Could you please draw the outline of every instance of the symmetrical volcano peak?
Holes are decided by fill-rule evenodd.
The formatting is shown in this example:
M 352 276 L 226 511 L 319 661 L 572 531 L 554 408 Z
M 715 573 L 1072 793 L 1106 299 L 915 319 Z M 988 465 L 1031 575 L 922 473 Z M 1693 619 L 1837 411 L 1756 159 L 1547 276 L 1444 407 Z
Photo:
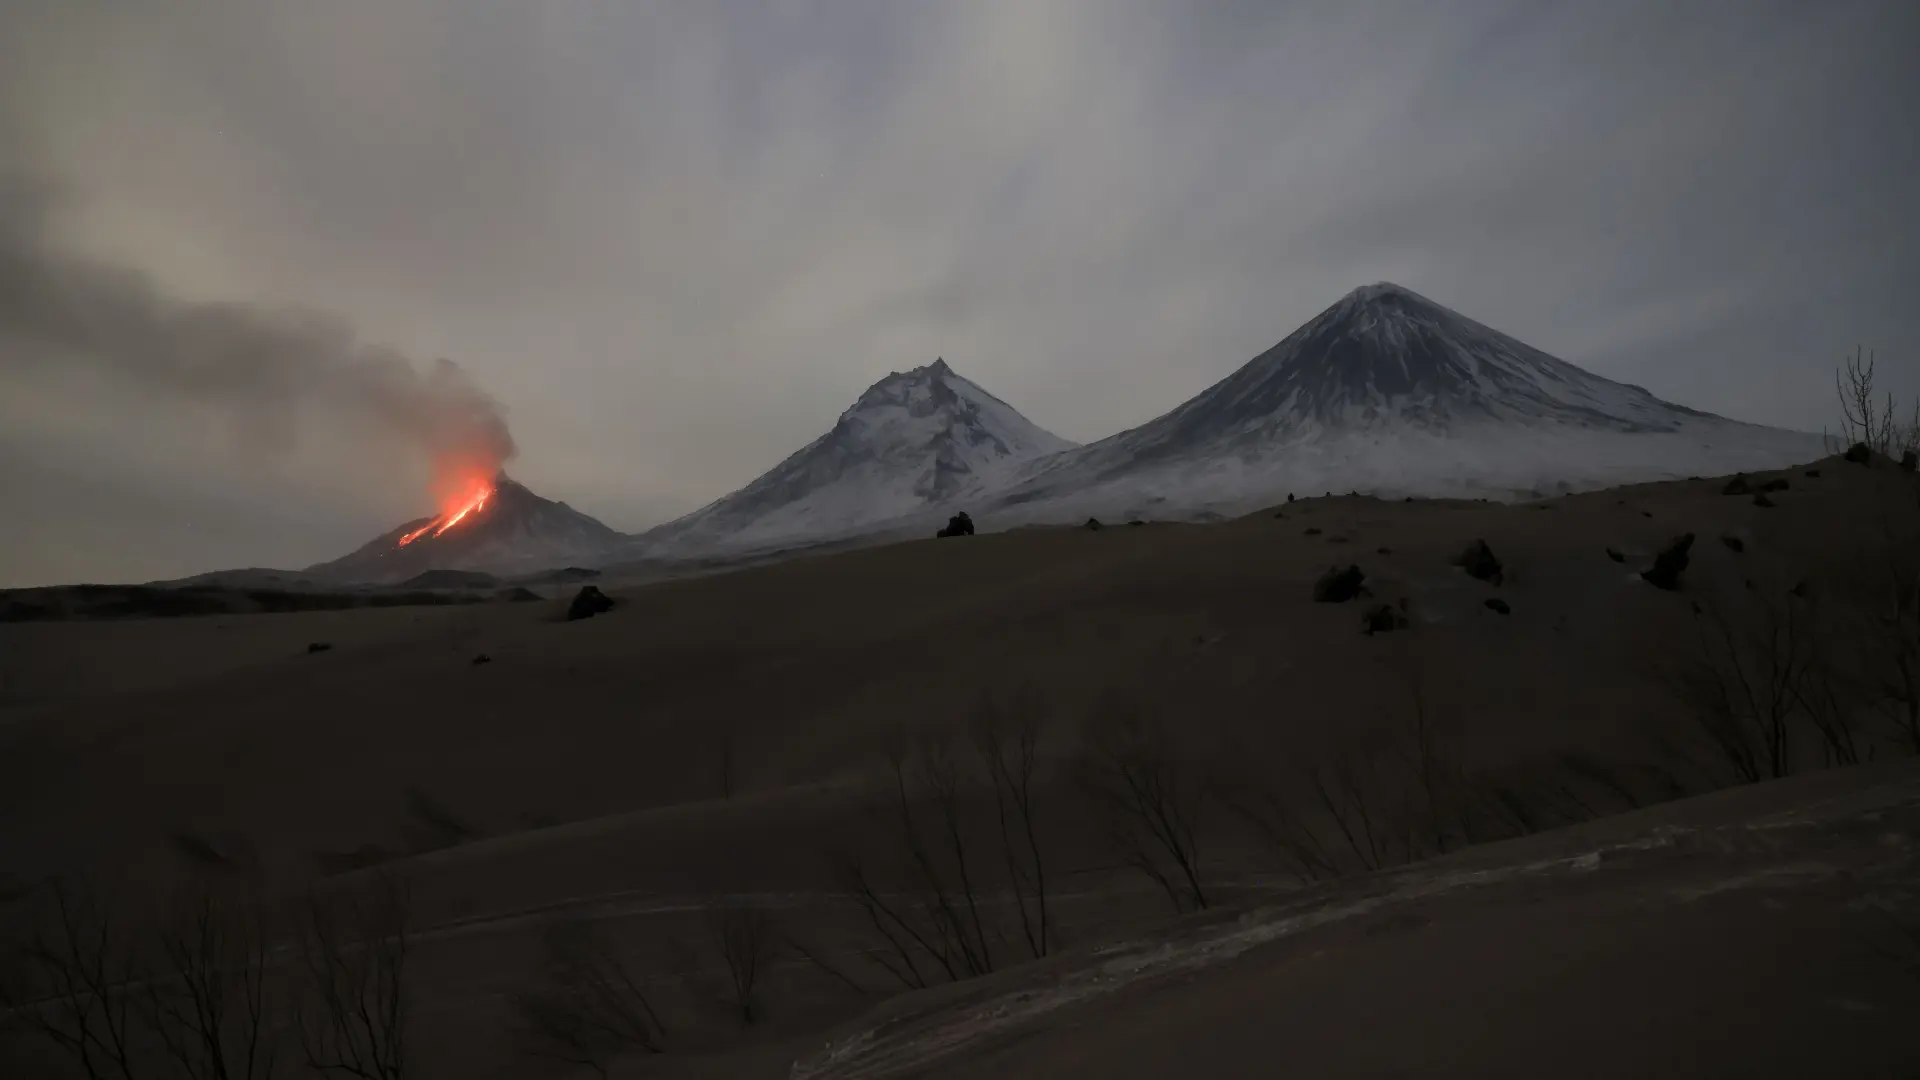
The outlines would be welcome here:
M 1715 472 L 1777 467 L 1819 455 L 1814 437 L 1740 424 L 1660 400 L 1644 389 L 1595 376 L 1392 282 L 1380 282 L 1353 289 L 1266 352 L 1172 411 L 1146 424 L 1045 462 L 996 503 L 1025 517 L 1068 520 L 1086 512 L 1191 513 L 1202 508 L 1246 510 L 1294 490 L 1364 490 L 1399 493 L 1512 495 Z

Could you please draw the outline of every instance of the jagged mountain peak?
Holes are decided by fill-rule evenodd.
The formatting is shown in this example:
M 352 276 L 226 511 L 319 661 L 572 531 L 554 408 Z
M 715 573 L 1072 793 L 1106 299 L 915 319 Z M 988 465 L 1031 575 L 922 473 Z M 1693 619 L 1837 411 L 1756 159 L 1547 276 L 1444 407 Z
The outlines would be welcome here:
M 650 542 L 675 545 L 724 544 L 750 546 L 802 535 L 813 537 L 856 529 L 943 505 L 996 484 L 1020 465 L 1075 446 L 1034 424 L 1010 406 L 939 359 L 904 372 L 892 372 L 869 386 L 824 434 L 740 490 L 692 514 L 648 533 Z

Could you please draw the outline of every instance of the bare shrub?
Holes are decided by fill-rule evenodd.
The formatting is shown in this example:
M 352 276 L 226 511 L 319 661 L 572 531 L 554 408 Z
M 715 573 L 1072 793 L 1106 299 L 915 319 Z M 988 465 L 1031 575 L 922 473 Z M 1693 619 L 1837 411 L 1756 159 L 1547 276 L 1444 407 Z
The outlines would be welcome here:
M 51 885 L 49 919 L 8 967 L 19 974 L 0 989 L 15 1026 L 42 1039 L 88 1078 L 178 1075 L 193 1080 L 266 1080 L 277 1065 L 277 1002 L 271 988 L 270 940 L 262 906 L 249 900 L 226 899 L 206 890 L 163 905 L 158 916 L 137 922 L 122 918 L 111 903 L 85 887 L 58 881 Z
M 993 789 L 1000 847 L 1017 908 L 1021 932 L 1031 958 L 1045 957 L 1052 941 L 1044 856 L 1040 844 L 1034 786 L 1039 740 L 1045 719 L 1042 704 L 1029 693 L 1006 705 L 987 703 L 976 711 L 972 726 L 975 748 Z
M 942 976 L 953 982 L 993 971 L 991 943 L 981 916 L 973 848 L 961 813 L 959 764 L 948 742 L 935 738 L 924 741 L 913 755 L 896 751 L 887 757 L 889 793 L 869 811 L 886 825 L 893 868 L 892 880 L 904 877 L 909 888 L 903 892 L 888 891 L 863 854 L 852 850 L 836 851 L 830 858 L 835 877 L 861 909 L 869 925 L 885 944 L 874 960 L 905 987 L 922 988 Z
M 1393 655 L 1392 676 L 1403 692 L 1403 702 L 1380 727 L 1296 747 L 1286 761 L 1250 772 L 1245 763 L 1256 759 L 1242 750 L 1230 756 L 1241 765 L 1221 766 L 1217 788 L 1221 803 L 1260 838 L 1288 871 L 1305 883 L 1385 868 L 1444 852 L 1462 840 L 1471 840 L 1471 819 L 1464 811 L 1471 800 L 1463 773 L 1459 732 L 1440 715 L 1415 656 L 1404 648 Z
M 525 1051 L 533 1056 L 587 1067 L 604 1077 L 612 1060 L 629 1053 L 660 1053 L 663 1047 L 663 1028 L 641 980 L 617 955 L 613 947 L 592 924 L 584 922 L 556 922 L 543 934 L 541 968 L 533 984 L 514 998 L 513 1005 Z
M 373 1080 L 399 1080 L 405 1073 L 408 1005 L 404 976 L 411 932 L 409 894 L 399 878 L 381 874 L 365 890 L 310 893 L 302 909 L 295 943 L 305 980 L 295 1011 L 300 1046 L 307 1066 L 316 1071 Z
M 141 998 L 148 1022 L 179 1074 L 199 1080 L 264 1080 L 273 1074 L 277 1061 L 276 1003 L 269 998 L 271 940 L 263 906 L 249 900 L 222 900 L 204 891 L 187 900 L 159 927 L 158 940 L 166 965 L 164 973 L 147 981 Z
M 8 966 L 12 975 L 3 987 L 8 1011 L 17 1027 L 46 1041 L 91 1080 L 111 1077 L 132 1080 L 140 1076 L 139 1026 L 142 1020 L 136 995 L 128 988 L 144 980 L 148 973 L 135 947 L 136 936 L 107 899 L 66 881 L 55 881 L 50 886 L 51 906 L 47 922 L 38 926 Z
M 1177 751 L 1162 724 L 1134 709 L 1122 708 L 1097 719 L 1087 756 L 1080 763 L 1077 781 L 1098 812 L 1106 834 L 1126 863 L 1161 887 L 1178 913 L 1209 907 L 1200 865 L 1199 840 L 1202 817 L 1211 798 L 1207 770 Z
M 753 1025 L 758 1018 L 756 992 L 760 977 L 773 959 L 778 940 L 776 928 L 769 914 L 763 908 L 722 900 L 711 900 L 705 906 L 705 915 L 710 936 L 726 968 L 728 1002 L 744 1024 Z

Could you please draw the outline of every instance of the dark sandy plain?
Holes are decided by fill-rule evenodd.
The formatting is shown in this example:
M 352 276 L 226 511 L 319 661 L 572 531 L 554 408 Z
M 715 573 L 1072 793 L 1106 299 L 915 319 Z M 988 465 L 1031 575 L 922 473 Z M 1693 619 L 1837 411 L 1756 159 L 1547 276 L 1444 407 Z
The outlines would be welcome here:
M 1847 761 L 1802 717 L 1761 783 L 1744 784 L 1700 690 L 1716 626 L 1755 664 L 1757 612 L 1796 611 L 1795 639 L 1857 679 L 1889 647 L 1867 617 L 1920 512 L 1911 474 L 1832 459 L 1746 481 L 1786 480 L 1761 502 L 1711 477 L 1516 504 L 1319 495 L 1230 522 L 1031 529 L 832 553 L 673 581 L 601 581 L 614 610 L 569 623 L 562 600 L 0 624 L 0 934 L 22 943 L 44 928 L 51 879 L 140 912 L 207 893 L 293 903 L 307 893 L 405 885 L 407 1077 L 1406 1076 L 1914 1076 L 1920 1070 L 1920 769 L 1891 712 L 1850 700 Z M 654 1050 L 626 1044 L 569 1064 L 529 1032 L 526 1000 L 549 977 L 552 939 L 570 927 L 619 960 L 655 1013 Z M 938 933 L 924 871 L 900 842 L 903 805 L 953 896 L 963 896 L 926 763 L 949 746 L 971 871 L 976 978 L 950 982 L 932 951 L 894 948 L 862 905 L 851 865 L 914 927 Z M 1010 870 L 991 783 L 975 767 L 973 733 L 1038 725 L 1031 815 L 1051 920 L 1047 956 L 1035 959 L 1020 917 L 1035 899 Z M 1169 888 L 1129 864 L 1129 816 L 1090 787 L 1123 759 L 1172 784 L 1207 907 L 1198 907 L 1163 847 L 1141 846 Z M 719 912 L 750 911 L 763 938 L 750 1023 L 731 992 Z M 6 1076 L 85 1076 L 25 1031 L 0 1040 Z M 1681 534 L 1695 537 L 1678 590 L 1654 588 L 1640 574 Z M 1347 564 L 1364 571 L 1367 596 L 1316 603 L 1315 581 Z M 1455 565 L 1477 539 L 1502 563 L 1497 585 Z M 304 1075 L 290 1036 L 274 1075 Z M 1250 806 L 1290 806 L 1292 833 Z M 34 999 L 15 953 L 15 1002 Z

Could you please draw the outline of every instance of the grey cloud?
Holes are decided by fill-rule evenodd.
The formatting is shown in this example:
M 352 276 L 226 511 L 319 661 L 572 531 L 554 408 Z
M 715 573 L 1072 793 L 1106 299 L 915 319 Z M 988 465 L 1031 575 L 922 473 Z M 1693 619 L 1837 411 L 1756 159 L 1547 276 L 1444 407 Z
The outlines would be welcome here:
M 48 234 L 47 219 L 55 198 L 46 187 L 25 179 L 0 177 L 0 377 L 17 382 L 48 371 L 80 369 L 218 411 L 254 446 L 268 448 L 309 410 L 345 415 L 400 446 L 411 446 L 441 470 L 458 467 L 490 469 L 512 458 L 516 450 L 501 409 L 451 361 L 441 359 L 423 370 L 403 355 L 358 340 L 350 327 L 336 317 L 236 303 L 187 302 L 168 296 L 143 273 L 60 251 Z
M 423 0 L 379 5 L 189 2 L 165 7 L 21 2 L 1 16 L 0 119 L 30 173 L 61 178 L 73 195 L 59 245 L 139 269 L 166 295 L 331 311 L 408 356 L 451 356 L 512 411 L 522 480 L 629 529 L 647 525 L 733 489 L 818 433 L 874 378 L 943 356 L 1043 425 L 1082 441 L 1152 418 L 1257 354 L 1356 283 L 1391 278 L 1577 363 L 1696 407 L 1815 430 L 1828 420 L 1831 360 L 1858 339 L 1880 349 L 1883 374 L 1902 395 L 1920 391 L 1920 338 L 1907 316 L 1915 283 L 1916 75 L 1920 11 L 1905 3 L 1149 3 L 1144 0 L 540 5 Z M 308 535 L 316 485 L 350 532 L 382 529 L 405 500 L 375 456 L 314 462 L 264 483 L 250 459 L 222 462 L 156 418 L 142 420 L 138 455 L 153 484 L 268 491 L 253 503 L 278 537 Z M 207 565 L 325 557 L 313 547 L 276 540 L 252 555 L 210 550 Z M 0 540 L 0 579 L 24 572 Z M 46 446 L 75 442 L 45 421 Z

